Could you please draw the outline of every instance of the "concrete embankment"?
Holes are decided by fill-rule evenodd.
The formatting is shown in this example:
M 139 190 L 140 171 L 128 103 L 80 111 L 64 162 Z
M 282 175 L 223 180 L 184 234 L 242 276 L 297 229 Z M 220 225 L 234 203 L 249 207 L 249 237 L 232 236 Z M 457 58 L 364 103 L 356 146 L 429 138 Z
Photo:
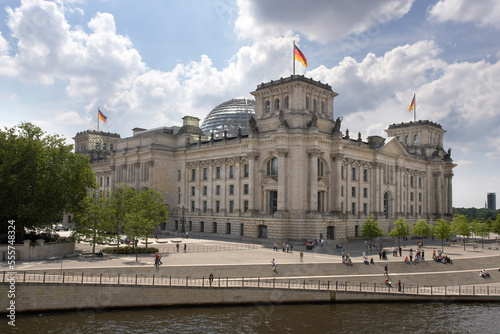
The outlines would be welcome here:
M 264 304 L 317 303 L 387 302 L 410 302 L 414 301 L 425 302 L 500 302 L 500 296 L 447 296 L 413 295 L 398 293 L 374 293 L 347 291 L 317 290 L 286 289 L 252 288 L 231 287 L 227 288 L 156 286 L 76 284 L 40 283 L 18 283 L 16 287 L 16 313 L 31 312 L 94 310 L 146 307 L 192 306 Z M 7 299 L 2 298 L 0 305 L 1 313 L 5 313 L 7 308 Z M 0 288 L 0 295 L 7 295 L 8 287 L 5 283 Z

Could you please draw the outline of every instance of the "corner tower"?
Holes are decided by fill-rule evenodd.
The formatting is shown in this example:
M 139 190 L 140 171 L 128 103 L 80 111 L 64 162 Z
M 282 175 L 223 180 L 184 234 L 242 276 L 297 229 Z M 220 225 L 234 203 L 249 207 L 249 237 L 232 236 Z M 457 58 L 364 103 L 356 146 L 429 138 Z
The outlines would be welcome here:
M 331 132 L 334 125 L 334 98 L 339 94 L 332 91 L 331 86 L 305 77 L 301 75 L 296 75 L 278 80 L 260 84 L 255 91 L 250 93 L 255 97 L 255 118 L 258 124 L 260 133 L 275 130 L 280 126 L 284 126 L 293 129 L 304 129 L 311 125 L 318 126 L 321 132 Z

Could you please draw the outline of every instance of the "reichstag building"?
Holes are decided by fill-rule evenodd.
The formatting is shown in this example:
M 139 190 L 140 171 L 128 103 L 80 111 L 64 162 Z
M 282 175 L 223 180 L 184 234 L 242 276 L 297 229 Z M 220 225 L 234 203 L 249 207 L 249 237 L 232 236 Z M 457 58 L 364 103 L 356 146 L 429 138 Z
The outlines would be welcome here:
M 333 112 L 334 99 L 338 96 L 329 85 L 298 75 L 288 77 L 260 84 L 252 94 L 256 100 L 234 99 L 223 103 L 210 112 L 200 128 L 200 119 L 189 116 L 183 117 L 183 125 L 150 129 L 134 128 L 132 137 L 122 138 L 117 134 L 93 131 L 80 132 L 74 138 L 76 152 L 89 156 L 101 191 L 107 193 L 120 183 L 125 183 L 136 189 L 154 188 L 164 190 L 170 213 L 166 223 L 160 224 L 159 231 L 184 231 L 199 235 L 215 235 L 238 239 L 269 239 L 273 241 L 317 239 L 322 238 L 327 242 L 358 237 L 365 221 L 371 215 L 387 233 L 401 216 L 411 224 L 420 219 L 433 223 L 438 218 L 452 219 L 452 181 L 454 164 L 451 158 L 451 151 L 443 149 L 443 136 L 446 131 L 438 124 L 426 120 L 388 125 L 386 131 L 388 139 L 378 136 L 369 136 L 364 142 L 359 134 L 350 134 Z

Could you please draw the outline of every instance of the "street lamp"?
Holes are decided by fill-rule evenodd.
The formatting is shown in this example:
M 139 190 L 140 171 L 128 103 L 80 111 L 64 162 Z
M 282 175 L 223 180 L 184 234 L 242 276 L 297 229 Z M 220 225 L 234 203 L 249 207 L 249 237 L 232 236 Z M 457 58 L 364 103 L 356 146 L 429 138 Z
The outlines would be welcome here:
M 185 212 L 184 206 L 182 206 L 181 219 L 181 233 L 184 234 L 185 232 L 185 216 L 184 212 Z

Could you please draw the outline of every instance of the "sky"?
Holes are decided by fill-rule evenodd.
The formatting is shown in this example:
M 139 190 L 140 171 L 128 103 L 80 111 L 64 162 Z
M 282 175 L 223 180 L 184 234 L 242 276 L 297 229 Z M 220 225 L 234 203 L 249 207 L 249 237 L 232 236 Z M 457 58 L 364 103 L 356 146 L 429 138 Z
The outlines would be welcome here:
M 435 121 L 445 129 L 444 149 L 452 148 L 452 159 L 459 165 L 454 169 L 453 188 L 453 207 L 484 207 L 488 191 L 500 194 L 500 113 L 496 111 L 500 104 L 500 0 L 436 0 L 432 1 L 392 0 L 276 0 L 270 1 L 234 0 L 150 0 L 146 1 L 126 0 L 0 0 L 0 126 L 10 128 L 22 122 L 32 122 L 48 133 L 62 135 L 70 143 L 77 132 L 96 129 L 98 107 L 107 117 L 107 124 L 100 123 L 100 130 L 130 137 L 134 127 L 149 128 L 180 125 L 185 115 L 197 116 L 202 121 L 215 106 L 234 97 L 250 97 L 259 83 L 290 76 L 293 68 L 292 54 L 294 41 L 308 60 L 307 69 L 296 61 L 296 73 L 329 84 L 339 95 L 335 100 L 334 117 L 343 117 L 342 131 L 361 132 L 363 139 L 371 135 L 387 136 L 384 131 L 390 124 L 411 121 L 414 115 L 407 110 L 416 93 L 416 119 Z

